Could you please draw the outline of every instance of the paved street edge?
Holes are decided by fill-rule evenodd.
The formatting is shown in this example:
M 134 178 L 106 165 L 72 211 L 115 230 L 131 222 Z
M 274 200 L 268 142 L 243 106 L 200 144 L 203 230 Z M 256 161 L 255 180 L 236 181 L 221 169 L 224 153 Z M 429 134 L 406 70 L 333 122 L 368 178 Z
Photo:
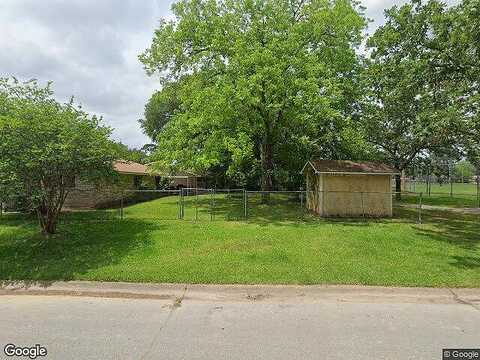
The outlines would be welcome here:
M 463 304 L 480 309 L 480 289 L 392 287 L 345 285 L 311 285 L 307 286 L 293 285 L 215 285 L 138 283 L 77 281 L 65 282 L 61 281 L 49 282 L 14 281 L 0 281 L 0 295 L 74 296 L 137 299 L 151 299 L 181 301 L 185 300 L 235 302 L 243 301 L 248 302 L 318 302 L 327 301 L 350 302 L 416 303 Z

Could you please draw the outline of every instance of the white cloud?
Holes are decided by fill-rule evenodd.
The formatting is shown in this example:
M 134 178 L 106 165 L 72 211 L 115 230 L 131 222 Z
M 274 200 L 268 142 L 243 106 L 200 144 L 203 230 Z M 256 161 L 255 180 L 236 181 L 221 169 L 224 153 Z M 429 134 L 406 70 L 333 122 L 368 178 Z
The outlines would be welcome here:
M 140 146 L 149 141 L 141 132 L 137 120 L 142 116 L 144 106 L 149 96 L 158 85 L 156 79 L 147 77 L 137 58 L 138 54 L 149 46 L 155 28 L 160 18 L 169 14 L 169 2 L 162 1 L 110 0 L 49 0 L 48 4 L 37 0 L 1 0 L 0 5 L 0 47 L 2 51 L 0 58 L 0 76 L 15 76 L 21 79 L 35 78 L 43 82 L 53 79 L 55 92 L 59 100 L 66 101 L 73 95 L 86 111 L 103 116 L 106 123 L 115 129 L 113 137 L 133 146 Z
M 114 128 L 114 137 L 131 146 L 140 146 L 149 141 L 142 133 L 137 121 L 143 114 L 144 105 L 154 89 L 158 88 L 157 80 L 147 76 L 137 58 L 138 54 L 149 46 L 155 29 L 161 17 L 173 18 L 169 9 L 173 0 L 51 0 L 47 1 L 31 0 L 0 0 L 0 76 L 12 75 L 25 80 L 35 78 L 41 81 L 53 80 L 57 97 L 66 102 L 73 94 L 76 99 L 87 111 L 104 116 L 105 122 Z M 404 2 L 399 0 L 363 0 L 363 5 L 367 7 L 366 15 L 376 21 L 370 27 L 370 33 L 383 21 L 383 9 Z

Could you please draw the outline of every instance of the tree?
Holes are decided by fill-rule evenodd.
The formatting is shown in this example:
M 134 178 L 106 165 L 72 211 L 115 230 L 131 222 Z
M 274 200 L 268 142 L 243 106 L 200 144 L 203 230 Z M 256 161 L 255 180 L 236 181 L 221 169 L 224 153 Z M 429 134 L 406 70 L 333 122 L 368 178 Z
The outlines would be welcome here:
M 306 160 L 313 156 L 341 158 L 355 154 L 361 147 L 351 151 L 354 143 L 362 143 L 350 129 L 351 108 L 358 93 L 358 74 L 360 69 L 355 49 L 360 42 L 366 22 L 355 2 L 347 0 L 182 0 L 173 5 L 174 20 L 163 20 L 155 33 L 152 44 L 140 57 L 148 74 L 159 74 L 164 88 L 147 104 L 146 120 L 142 123 L 147 133 L 157 141 L 156 157 L 162 167 L 177 166 L 202 172 L 213 169 L 223 169 L 229 177 L 245 184 L 249 178 L 259 178 L 262 190 L 272 190 L 274 182 L 287 184 L 293 181 Z M 155 116 L 155 121 L 148 120 L 156 103 L 161 116 Z
M 114 146 L 118 159 L 130 161 L 142 164 L 147 164 L 149 161 L 149 156 L 144 148 L 139 149 L 135 148 L 130 148 L 126 145 L 120 142 L 114 142 L 113 146 Z
M 468 132 L 460 99 L 464 93 L 459 91 L 458 77 L 445 61 L 446 54 L 449 52 L 451 36 L 451 15 L 440 1 L 432 0 L 424 4 L 421 0 L 412 0 L 412 2 L 401 7 L 394 7 L 386 11 L 386 24 L 378 29 L 368 41 L 368 47 L 371 52 L 364 78 L 365 87 L 367 91 L 362 114 L 362 118 L 369 141 L 379 148 L 389 162 L 401 171 L 407 168 L 417 156 L 430 152 L 437 152 L 455 145 L 460 137 Z M 398 174 L 396 178 L 396 191 L 401 192 L 401 178 Z
M 91 117 L 80 109 L 74 106 L 73 101 L 67 104 L 61 104 L 54 100 L 50 85 L 41 88 L 35 81 L 24 83 L 9 79 L 0 79 L 0 159 L 1 187 L 6 194 L 14 192 L 27 199 L 28 208 L 36 213 L 43 233 L 47 235 L 55 233 L 59 216 L 66 197 L 71 179 L 77 176 L 93 180 L 113 174 L 112 164 L 116 156 L 112 143 L 109 139 L 110 129 L 101 125 L 101 119 Z
M 158 91 L 153 94 L 145 106 L 145 118 L 140 120 L 139 121 L 144 133 L 150 137 L 155 143 L 159 134 L 174 115 L 180 109 L 180 100 L 178 96 L 178 89 L 180 84 L 173 82 L 165 85 L 161 91 Z
M 480 71 L 480 5 L 478 0 L 464 0 L 457 6 L 452 8 L 450 12 L 451 34 L 449 38 L 449 48 L 444 57 L 444 61 L 456 76 L 458 80 L 457 88 L 457 92 L 461 94 L 459 102 L 462 106 L 464 118 L 468 120 L 467 131 L 458 141 L 461 142 L 465 155 L 477 170 L 477 176 L 480 175 Z
M 470 182 L 476 173 L 476 171 L 475 166 L 468 161 L 466 159 L 455 164 L 455 168 L 454 169 L 456 178 L 461 180 L 462 184 L 464 182 Z

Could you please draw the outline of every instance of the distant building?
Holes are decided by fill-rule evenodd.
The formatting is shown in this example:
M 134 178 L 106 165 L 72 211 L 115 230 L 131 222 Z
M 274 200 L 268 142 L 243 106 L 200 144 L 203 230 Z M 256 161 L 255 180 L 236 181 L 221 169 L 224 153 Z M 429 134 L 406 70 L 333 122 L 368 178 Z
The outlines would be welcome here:
M 306 163 L 302 171 L 306 175 L 307 193 L 307 208 L 318 215 L 327 217 L 331 216 L 346 217 L 366 216 L 373 217 L 391 217 L 393 213 L 392 206 L 392 177 L 400 172 L 382 163 L 332 160 L 315 160 Z
M 83 209 L 107 207 L 119 202 L 122 197 L 127 201 L 137 197 L 135 193 L 131 192 L 125 193 L 125 190 L 157 190 L 162 188 L 175 189 L 186 187 L 204 187 L 205 183 L 204 179 L 191 173 L 162 174 L 151 170 L 145 165 L 129 161 L 119 160 L 114 163 L 114 168 L 119 176 L 113 183 L 109 182 L 101 185 L 86 182 L 79 178 L 72 179 L 68 196 L 64 205 L 64 209 Z

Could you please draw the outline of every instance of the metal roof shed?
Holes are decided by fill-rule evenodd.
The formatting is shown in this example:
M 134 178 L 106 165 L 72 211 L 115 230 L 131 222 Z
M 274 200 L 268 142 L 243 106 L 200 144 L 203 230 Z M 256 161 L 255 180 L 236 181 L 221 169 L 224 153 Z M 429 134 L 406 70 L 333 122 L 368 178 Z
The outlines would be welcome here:
M 393 212 L 392 205 L 392 177 L 400 172 L 382 163 L 370 162 L 359 162 L 344 160 L 314 160 L 306 163 L 302 171 L 306 175 L 307 191 L 307 209 L 321 216 L 331 216 L 352 217 L 359 216 L 382 217 L 391 217 Z

